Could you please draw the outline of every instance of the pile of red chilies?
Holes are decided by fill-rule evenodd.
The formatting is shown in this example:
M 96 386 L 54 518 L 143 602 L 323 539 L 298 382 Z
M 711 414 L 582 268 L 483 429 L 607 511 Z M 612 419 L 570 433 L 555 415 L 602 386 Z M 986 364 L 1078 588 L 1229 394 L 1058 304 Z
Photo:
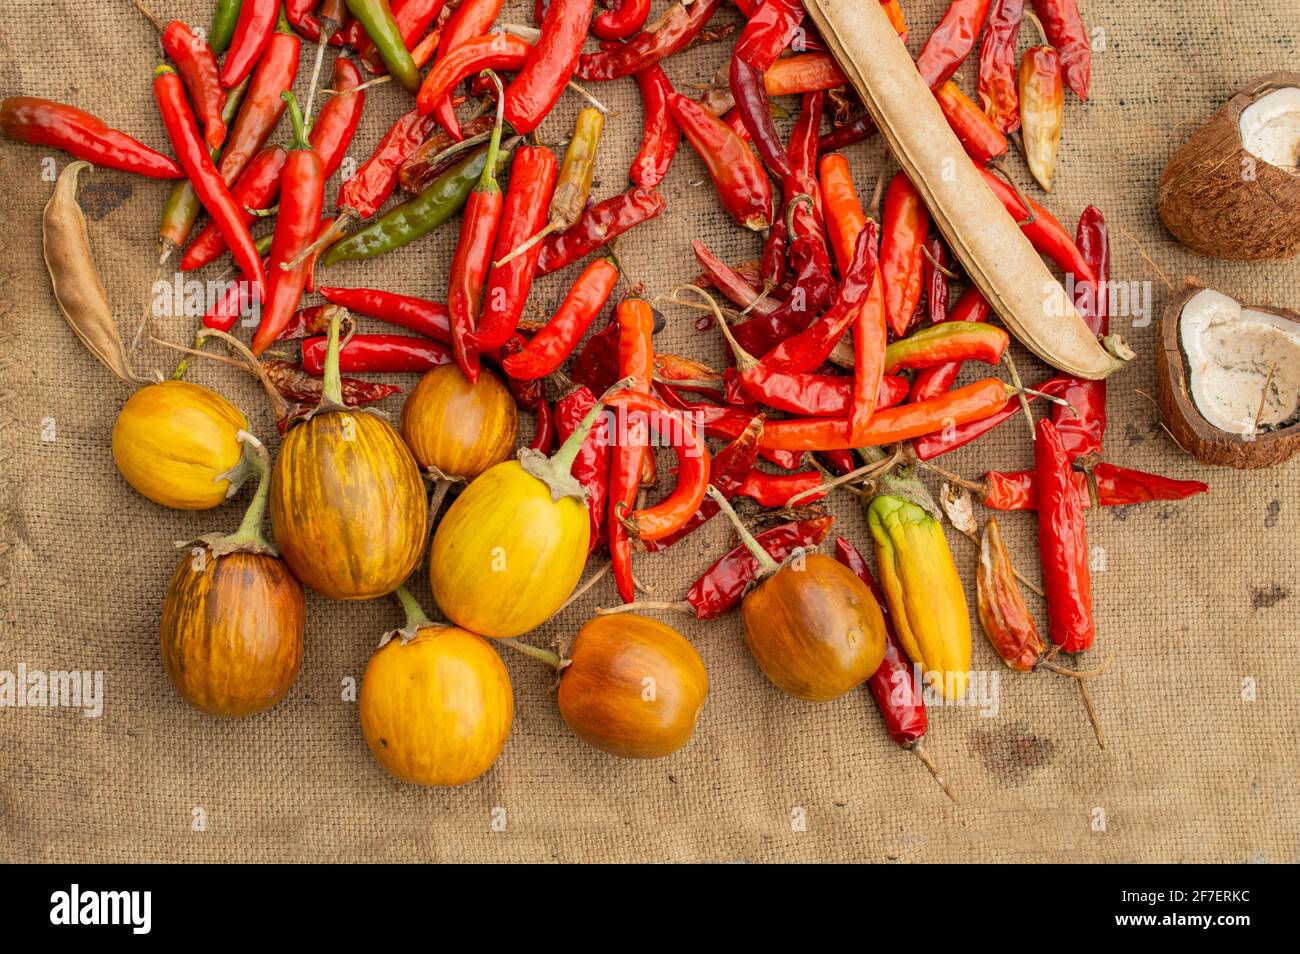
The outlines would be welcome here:
M 206 326 L 230 331 L 253 294 L 263 305 L 251 349 L 259 355 L 275 342 L 302 338 L 300 365 L 267 359 L 272 378 L 292 402 L 311 402 L 324 357 L 323 331 L 334 306 L 401 327 L 407 334 L 356 334 L 341 352 L 343 372 L 419 372 L 454 361 L 473 380 L 484 357 L 502 369 L 520 406 L 538 416 L 533 446 L 545 451 L 569 433 L 615 380 L 633 378 L 635 427 L 595 427 L 572 471 L 588 492 L 593 548 L 607 546 L 621 598 L 634 600 L 633 551 L 669 548 L 717 513 L 704 485 L 778 509 L 825 495 L 827 473 L 854 471 L 853 448 L 910 442 L 910 456 L 925 462 L 971 442 L 1017 413 L 1022 396 L 993 376 L 956 388 L 964 364 L 1003 362 L 1009 341 L 974 286 L 950 301 L 954 264 L 914 185 L 900 172 L 884 187 L 879 226 L 861 205 L 842 148 L 876 131 L 796 0 L 733 0 L 745 17 L 722 83 L 695 100 L 672 88 L 662 61 L 687 47 L 728 35 L 708 27 L 722 0 L 675 1 L 652 23 L 647 0 L 618 0 L 593 18 L 593 0 L 538 0 L 536 31 L 491 32 L 501 0 L 286 0 L 220 0 L 208 43 L 180 21 L 154 21 L 169 61 L 154 76 L 155 97 L 176 156 L 174 161 L 73 107 L 20 96 L 4 101 L 0 126 L 10 138 L 53 146 L 101 165 L 176 181 L 160 227 L 165 257 L 183 245 L 182 269 L 199 268 L 229 253 L 244 279 L 203 318 Z M 1037 509 L 1052 638 L 1066 652 L 1087 649 L 1093 638 L 1083 508 L 1179 499 L 1207 490 L 1204 484 L 1132 471 L 1101 460 L 1106 384 L 1057 375 L 1035 389 L 1061 400 L 1038 426 L 1034 470 L 990 473 L 974 485 L 990 509 Z M 683 135 L 704 162 L 723 208 L 739 225 L 763 234 L 761 257 L 733 267 L 696 241 L 701 286 L 728 300 L 734 322 L 720 324 L 736 362 L 723 372 L 654 348 L 656 309 L 636 293 L 621 298 L 607 327 L 587 335 L 620 277 L 615 258 L 590 256 L 666 207 L 659 191 Z M 1015 53 L 1023 0 L 954 0 L 915 61 L 970 157 L 983 169 L 1005 154 L 1016 108 Z M 561 161 L 540 144 L 499 146 L 502 122 L 483 111 L 461 124 L 462 84 L 492 99 L 516 137 L 534 132 L 572 80 L 591 82 L 633 78 L 642 96 L 644 134 L 623 193 L 592 201 L 592 167 L 605 116 L 585 108 Z M 1080 311 L 1098 335 L 1107 333 L 1108 236 L 1099 210 L 1086 208 L 1075 235 L 993 169 L 985 180 L 1033 245 L 1074 281 Z M 379 290 L 316 286 L 316 262 L 373 257 L 403 244 L 464 210 L 445 304 Z M 358 129 L 365 98 L 364 70 L 399 83 L 418 98 L 339 190 L 328 215 L 323 193 Z M 1086 97 L 1091 54 L 1075 0 L 1031 0 L 1069 87 Z M 686 600 L 699 618 L 715 617 L 735 607 L 758 567 L 740 546 L 719 559 L 691 588 Z M 893 669 L 907 666 L 897 647 L 871 683 L 895 741 L 912 749 L 926 730 L 923 701 L 891 698 Z M 319 114 L 308 124 L 292 94 L 303 40 L 341 48 Z M 832 519 L 811 509 L 805 518 L 770 526 L 757 539 L 775 559 L 825 540 Z M 534 278 L 588 260 L 549 321 L 540 325 L 521 318 Z M 638 495 L 657 480 L 650 440 L 672 430 L 678 467 L 671 505 L 637 510 Z M 951 80 L 980 38 L 979 106 Z M 802 98 L 789 143 L 777 133 L 771 99 L 792 94 Z M 397 389 L 349 378 L 348 401 L 380 400 Z M 867 564 L 841 539 L 837 555 L 874 587 Z M 289 148 L 268 143 L 287 108 L 295 133 Z M 257 242 L 249 227 L 274 213 L 274 234 Z M 897 0 L 881 0 L 902 37 L 907 29 Z M 299 309 L 303 293 L 313 289 L 333 304 Z M 379 215 L 399 186 L 412 197 Z M 703 436 L 727 442 L 711 458 Z M 602 43 L 583 53 L 589 31 Z M 504 192 L 495 178 L 510 163 Z M 545 382 L 564 391 L 549 402 Z M 821 133 L 828 104 L 833 130 Z M 194 234 L 201 208 L 210 221 Z

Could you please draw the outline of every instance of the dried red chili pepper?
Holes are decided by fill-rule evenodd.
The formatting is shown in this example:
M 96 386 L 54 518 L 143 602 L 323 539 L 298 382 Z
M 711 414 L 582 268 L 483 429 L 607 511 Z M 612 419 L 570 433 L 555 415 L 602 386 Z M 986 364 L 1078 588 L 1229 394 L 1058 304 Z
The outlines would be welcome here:
M 626 529 L 644 542 L 663 539 L 682 529 L 699 510 L 710 482 L 710 458 L 707 448 L 692 423 L 648 393 L 637 390 L 623 390 L 608 398 L 608 405 L 620 413 L 619 433 L 626 433 L 630 427 L 624 423 L 632 413 L 645 416 L 650 432 L 668 441 L 674 451 L 678 465 L 676 485 L 670 494 L 656 505 L 626 513 L 622 519 Z
M 434 66 L 424 80 L 417 96 L 417 108 L 422 115 L 432 112 L 448 98 L 457 85 L 469 76 L 476 76 L 484 69 L 515 71 L 521 68 L 533 48 L 529 42 L 512 34 L 493 32 L 464 39 L 436 60 Z M 448 130 L 454 139 L 461 139 L 458 123 L 454 131 Z
M 608 300 L 618 279 L 618 268 L 609 259 L 598 259 L 590 264 L 573 284 L 562 303 L 546 326 L 532 338 L 524 350 L 505 359 L 502 367 L 513 377 L 526 380 L 544 377 L 559 368 L 574 350 L 596 316 Z
M 1013 395 L 1002 408 L 984 416 L 964 422 L 953 419 L 945 424 L 943 429 L 918 437 L 912 441 L 913 452 L 921 460 L 925 461 L 962 447 L 1020 413 L 1022 409 L 1021 398 Z M 1036 387 L 1036 391 L 1054 395 L 1065 385 L 1067 379 L 1061 375 L 1049 379 Z M 1038 395 L 1029 391 L 1023 396 L 1030 402 L 1036 400 Z
M 1064 652 L 1078 652 L 1090 648 L 1096 633 L 1093 618 L 1089 556 L 1083 517 L 1083 508 L 1077 495 L 1070 460 L 1051 420 L 1043 419 L 1038 422 L 1035 446 L 1035 473 L 1038 492 L 1039 544 L 1048 614 L 1049 636 Z
M 741 433 L 715 455 L 710 467 L 709 483 L 728 501 L 740 493 L 757 460 L 759 439 L 763 425 L 763 415 L 755 415 Z M 643 541 L 647 550 L 653 552 L 667 548 L 692 533 L 718 513 L 721 507 L 710 497 L 702 501 L 694 515 L 675 531 L 652 541 Z
M 1008 388 L 1000 379 L 989 378 L 946 393 L 932 400 L 876 411 L 865 428 L 853 434 L 848 418 L 808 418 L 769 422 L 762 444 L 767 448 L 801 451 L 819 451 L 888 444 L 934 434 L 948 427 L 981 420 L 995 414 L 1008 403 Z
M 154 73 L 154 95 L 169 136 L 182 166 L 195 189 L 202 204 L 216 222 L 229 246 L 241 271 L 257 283 L 259 301 L 263 298 L 264 271 L 241 211 L 212 161 L 209 148 L 202 139 L 180 79 L 171 67 L 159 66 Z
M 1155 474 L 1138 471 L 1099 461 L 1093 470 L 1099 502 L 1103 506 L 1126 506 L 1158 501 L 1178 501 L 1209 491 L 1208 485 L 1200 481 L 1178 480 Z M 1035 510 L 1038 505 L 1037 481 L 1034 469 L 1015 472 L 991 471 L 985 474 L 982 486 L 976 486 L 984 506 L 998 510 Z M 1092 506 L 1084 474 L 1076 471 L 1074 477 L 1075 494 L 1084 508 Z
M 556 433 L 556 427 L 554 411 L 550 403 L 543 399 L 539 403 L 535 412 L 536 420 L 534 433 L 528 445 L 532 449 L 544 454 L 549 454 L 554 444 Z
M 848 84 L 848 80 L 830 53 L 822 52 L 807 52 L 777 59 L 767 70 L 763 78 L 765 90 L 769 97 L 793 95 L 817 91 L 828 91 Z
M 897 337 L 905 336 L 912 323 L 920 298 L 924 276 L 924 245 L 930 232 L 930 216 L 919 193 L 904 173 L 900 172 L 894 176 L 885 191 L 880 260 L 886 316 L 889 329 Z
M 745 478 L 736 495 L 751 498 L 765 508 L 775 508 L 784 507 L 787 501 L 798 494 L 802 503 L 811 503 L 825 496 L 825 492 L 817 492 L 823 481 L 821 472 L 816 470 L 790 474 L 774 474 L 753 469 Z
M 688 590 L 685 601 L 700 620 L 718 618 L 736 607 L 759 570 L 758 561 L 743 543 L 727 552 L 701 575 Z M 808 549 L 817 546 L 825 539 L 834 521 L 833 516 L 822 516 L 806 520 L 781 524 L 754 535 L 758 544 L 775 561 L 783 561 L 798 548 Z
M 982 627 L 999 656 L 1010 669 L 1023 672 L 1033 672 L 1039 664 L 1046 647 L 1020 592 L 1008 551 L 1003 541 L 997 519 L 991 516 L 986 523 L 980 538 L 980 554 L 977 577 L 977 607 Z
M 925 248 L 925 275 L 924 280 L 927 316 L 932 325 L 947 321 L 949 297 L 948 272 L 950 268 L 951 259 L 946 243 L 941 236 L 935 235 L 927 242 Z
M 1028 208 L 1013 188 L 999 176 L 987 170 L 983 170 L 985 181 L 1010 215 L 1020 223 L 1022 231 L 1037 251 L 1051 258 L 1067 276 L 1073 275 L 1076 284 L 1087 283 L 1095 285 L 1096 275 L 1069 234 L 1058 220 L 1034 200 L 1026 197 Z
M 469 339 L 477 322 L 482 292 L 490 264 L 504 205 L 504 197 L 495 176 L 504 120 L 504 99 L 500 82 L 493 73 L 489 73 L 497 85 L 497 112 L 482 173 L 477 184 L 466 201 L 458 243 L 451 264 L 447 298 L 454 356 L 461 371 L 472 383 L 477 381 L 479 370 L 478 352 L 472 348 Z
M 888 331 L 885 298 L 886 289 L 883 284 L 883 270 L 878 267 L 873 281 L 860 307 L 856 308 L 852 328 L 854 351 L 854 368 L 849 417 L 850 435 L 855 446 L 863 446 L 870 424 L 879 404 L 878 396 L 889 360 L 887 347 Z M 859 240 L 859 247 L 869 239 L 874 244 L 873 229 L 867 228 Z
M 609 9 L 597 15 L 591 23 L 591 32 L 601 39 L 608 40 L 625 40 L 637 33 L 647 21 L 650 8 L 650 0 L 616 0 Z
M 189 94 L 197 117 L 204 131 L 204 139 L 212 149 L 220 148 L 226 137 L 226 125 L 222 114 L 227 97 L 221 83 L 216 55 L 206 41 L 196 34 L 181 20 L 173 20 L 165 24 L 148 9 L 141 0 L 132 0 L 137 9 L 159 33 L 162 50 L 172 60 Z
M 607 415 L 600 415 L 580 448 L 570 473 L 584 488 L 591 527 L 589 553 L 593 552 L 601 545 L 606 512 L 611 455 Z M 579 424 L 595 405 L 597 399 L 585 385 L 575 385 L 555 403 L 555 417 L 559 439 L 563 442 L 576 430 Z
M 493 255 L 501 259 L 544 225 L 556 178 L 557 162 L 553 153 L 544 147 L 521 146 L 512 161 L 511 175 Z M 467 338 L 468 346 L 480 352 L 498 348 L 515 331 L 531 288 L 542 246 L 536 246 L 524 254 L 491 269 L 488 275 L 483 307 L 478 326 Z
M 77 158 L 102 166 L 157 179 L 178 179 L 186 176 L 180 165 L 124 133 L 109 127 L 96 117 L 72 106 L 34 97 L 14 96 L 0 101 L 0 132 L 14 141 L 60 149 Z
M 1047 192 L 1051 192 L 1056 159 L 1062 132 L 1064 105 L 1064 92 L 1059 54 L 1052 46 L 1044 44 L 1032 47 L 1025 52 L 1021 60 L 1018 79 L 1023 144 L 1027 163 L 1034 178 Z
M 306 260 L 291 269 L 287 264 L 298 259 L 302 251 L 313 242 L 319 230 L 324 190 L 324 164 L 320 155 L 308 140 L 304 119 L 293 94 L 285 92 L 295 137 L 284 166 L 280 201 L 271 251 L 265 303 L 261 322 L 252 340 L 251 349 L 254 354 L 260 354 L 275 341 L 296 310 L 306 282 L 309 264 Z
M 820 237 L 825 235 L 825 223 L 819 184 L 817 177 L 817 153 L 818 131 L 822 121 L 824 92 L 805 93 L 801 98 L 801 110 L 792 131 L 787 154 L 790 172 L 785 178 L 782 186 L 787 208 L 792 209 L 794 222 L 800 231 L 815 233 Z M 812 201 L 793 201 L 798 196 L 808 196 Z
M 1086 100 L 1089 92 L 1091 52 L 1086 30 L 1078 9 L 1077 0 L 1033 0 L 1033 6 L 1044 28 L 1048 42 L 1059 51 L 1065 82 L 1080 98 Z
M 425 338 L 391 334 L 356 334 L 340 350 L 340 371 L 356 373 L 423 373 L 437 366 L 451 363 L 453 358 L 449 347 Z M 303 340 L 302 348 L 302 367 L 309 374 L 316 376 L 323 375 L 328 341 L 324 335 Z
M 1107 382 L 1069 378 L 1059 394 L 1071 407 L 1053 406 L 1051 416 L 1069 456 L 1078 461 L 1086 473 L 1093 469 L 1100 454 L 1106 423 Z M 1105 336 L 1109 329 L 1107 294 L 1110 256 L 1107 227 L 1101 212 L 1094 206 L 1089 205 L 1082 214 L 1077 229 L 1077 245 L 1082 256 L 1096 276 L 1096 284 L 1083 282 L 1076 288 L 1076 304 L 1084 320 L 1095 334 Z
M 439 129 L 415 149 L 402 164 L 398 176 L 402 191 L 415 196 L 436 180 L 464 159 L 464 149 L 459 147 L 448 133 Z M 468 122 L 462 129 L 465 140 L 473 146 L 487 141 L 494 125 L 494 116 L 482 115 Z
M 787 273 L 787 261 L 789 254 L 789 239 L 785 200 L 783 195 L 777 198 L 778 204 L 767 236 L 764 242 L 760 262 L 760 275 L 762 288 L 768 290 L 778 287 L 786 281 Z
M 239 17 L 230 46 L 225 55 L 220 74 L 221 84 L 227 89 L 235 87 L 252 72 L 267 49 L 276 25 L 277 15 L 284 17 L 279 0 L 242 0 Z
M 292 362 L 278 359 L 262 359 L 261 366 L 282 397 L 292 402 L 303 404 L 318 404 L 324 390 L 321 378 L 309 375 Z M 401 393 L 403 389 L 395 385 L 352 378 L 343 378 L 341 382 L 344 401 L 348 406 L 360 406 L 375 403 L 395 394 Z
M 582 46 L 589 29 L 594 0 L 551 0 L 540 28 L 540 35 L 523 66 L 505 91 L 506 116 L 515 132 L 522 135 L 532 132 L 552 109 L 577 68 Z
M 910 397 L 912 401 L 926 400 L 948 391 L 956 380 L 964 361 L 954 360 L 923 369 L 915 376 Z M 963 294 L 946 318 L 947 322 L 987 322 L 990 312 L 989 304 L 977 287 L 971 286 Z
M 692 100 L 677 92 L 668 97 L 669 107 L 680 128 L 704 162 L 725 209 L 737 222 L 749 229 L 760 231 L 771 223 L 772 195 L 770 183 L 758 157 L 731 129 Z
M 1020 120 L 1016 73 L 1016 49 L 1024 8 L 1024 0 L 995 0 L 984 34 L 980 53 L 978 77 L 978 92 L 984 111 L 1003 133 L 1010 133 L 1019 128 Z
M 729 84 L 739 114 L 761 159 L 780 179 L 790 176 L 792 168 L 783 143 L 776 130 L 764 81 L 764 74 L 794 37 L 804 18 L 805 11 L 800 0 L 764 0 L 753 16 L 748 19 L 735 46 L 730 63 Z
M 678 0 L 671 4 L 660 18 L 626 43 L 594 53 L 587 53 L 580 56 L 576 72 L 581 79 L 592 81 L 616 79 L 642 71 L 684 48 L 696 38 L 720 6 L 721 0 L 696 0 L 688 5 Z
M 633 419 L 613 438 L 615 450 L 611 472 L 607 534 L 613 572 L 618 592 L 625 603 L 635 599 L 635 584 L 632 572 L 630 536 L 622 521 L 633 509 L 649 453 L 645 421 Z M 618 331 L 618 369 L 620 379 L 631 378 L 637 390 L 648 394 L 653 373 L 653 344 L 654 314 L 648 303 L 638 298 L 630 297 L 623 300 L 615 311 Z
M 712 285 L 734 304 L 751 314 L 760 317 L 769 315 L 780 306 L 780 301 L 771 297 L 763 297 L 760 291 L 741 274 L 716 256 L 701 240 L 695 239 L 691 242 L 696 258 Z
M 629 177 L 635 185 L 653 189 L 663 180 L 671 164 L 680 141 L 681 133 L 668 108 L 668 98 L 674 91 L 666 74 L 658 64 L 634 74 L 643 104 L 643 134 L 640 149 L 630 168 Z
M 549 274 L 577 261 L 607 244 L 636 225 L 654 218 L 663 212 L 668 203 L 657 190 L 634 186 L 624 192 L 595 204 L 586 209 L 570 227 L 561 233 L 549 235 L 541 244 L 536 267 L 537 274 Z
M 970 53 L 987 17 L 991 0 L 953 0 L 916 59 L 917 68 L 927 85 L 934 90 L 950 79 Z
M 845 275 L 853 258 L 858 239 L 867 222 L 867 218 L 856 192 L 847 160 L 840 154 L 832 152 L 822 156 L 819 166 L 821 193 L 830 241 L 840 275 Z
M 298 71 L 301 43 L 282 16 L 253 73 L 236 119 L 230 128 L 218 167 L 224 181 L 229 185 L 237 180 L 254 156 L 261 151 L 282 117 L 285 109 L 282 93 L 292 89 Z
M 247 227 L 259 218 L 254 211 L 269 208 L 279 194 L 281 179 L 288 153 L 281 145 L 270 145 L 263 149 L 250 163 L 231 188 L 231 194 Z M 213 220 L 203 228 L 186 249 L 180 261 L 181 271 L 188 271 L 206 266 L 222 255 L 228 247 L 220 228 Z
M 921 742 L 928 731 L 928 717 L 920 684 L 915 676 L 913 666 L 895 633 L 884 592 L 860 551 L 844 537 L 836 537 L 835 558 L 855 573 L 866 584 L 882 611 L 887 639 L 884 660 L 868 682 L 868 686 L 883 718 L 890 738 L 899 747 L 916 755 L 950 798 L 956 799 Z
M 398 325 L 446 344 L 451 342 L 449 314 L 445 305 L 413 297 L 374 289 L 322 286 L 316 290 L 328 301 L 362 315 Z
M 1007 153 L 1010 143 L 997 125 L 952 81 L 948 81 L 935 91 L 935 97 L 946 119 L 967 153 L 978 166 L 987 165 L 991 160 Z

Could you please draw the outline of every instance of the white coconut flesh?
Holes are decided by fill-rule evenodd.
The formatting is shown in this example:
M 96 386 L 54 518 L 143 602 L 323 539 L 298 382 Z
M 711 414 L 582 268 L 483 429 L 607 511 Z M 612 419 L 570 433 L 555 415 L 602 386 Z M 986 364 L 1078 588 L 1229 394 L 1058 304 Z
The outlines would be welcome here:
M 1206 288 L 1189 299 L 1180 315 L 1180 342 L 1187 359 L 1188 384 L 1194 404 L 1203 418 L 1216 429 L 1243 436 L 1291 424 L 1300 416 L 1300 325 L 1275 314 L 1244 308 L 1233 298 Z
M 1270 165 L 1293 169 L 1300 165 L 1300 88 L 1286 87 L 1262 95 L 1242 111 L 1239 122 L 1242 145 L 1247 152 Z

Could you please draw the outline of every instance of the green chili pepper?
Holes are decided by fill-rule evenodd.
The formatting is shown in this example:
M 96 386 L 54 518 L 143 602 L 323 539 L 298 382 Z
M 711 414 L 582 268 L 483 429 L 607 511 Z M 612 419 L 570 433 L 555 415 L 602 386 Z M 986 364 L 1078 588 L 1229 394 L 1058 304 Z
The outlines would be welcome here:
M 202 207 L 196 192 L 188 179 L 182 179 L 175 183 L 165 203 L 159 226 L 159 233 L 164 249 L 164 260 L 172 250 L 185 244 L 189 237 L 197 220 Z M 228 125 L 234 121 L 250 81 L 247 77 L 242 83 L 227 92 L 226 102 L 222 111 L 222 118 Z M 213 149 L 210 154 L 215 163 L 220 153 L 220 149 Z M 238 2 L 234 5 L 238 11 Z
M 347 7 L 361 24 L 367 35 L 374 44 L 376 51 L 392 76 L 410 93 L 415 94 L 421 85 L 421 75 L 405 43 L 387 0 L 346 0 Z
M 460 163 L 438 177 L 415 197 L 395 207 L 363 229 L 334 245 L 326 252 L 321 264 L 325 266 L 348 260 L 369 259 L 403 246 L 435 229 L 461 210 L 481 176 L 486 163 L 487 148 L 477 149 Z M 507 161 L 515 140 L 504 145 L 498 156 L 494 171 L 500 173 Z
M 209 33 L 208 42 L 214 53 L 219 55 L 226 51 L 231 43 L 241 9 L 242 0 L 218 0 L 214 12 L 211 29 Z

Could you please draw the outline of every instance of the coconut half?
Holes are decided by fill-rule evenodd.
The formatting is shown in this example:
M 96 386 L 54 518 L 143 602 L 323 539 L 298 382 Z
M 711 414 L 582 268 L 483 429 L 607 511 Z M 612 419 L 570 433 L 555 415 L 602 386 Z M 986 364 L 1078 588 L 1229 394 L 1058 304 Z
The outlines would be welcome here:
M 1159 365 L 1160 404 L 1166 425 L 1179 445 L 1205 463 L 1246 469 L 1270 466 L 1286 460 L 1300 450 L 1300 313 L 1263 306 L 1245 306 L 1231 297 L 1211 289 L 1193 286 L 1168 306 L 1162 322 L 1163 359 Z
M 1300 252 L 1300 85 L 1300 72 L 1271 72 L 1252 81 L 1242 88 L 1180 147 L 1164 169 L 1160 183 L 1158 206 L 1160 217 L 1173 236 L 1193 250 L 1213 257 L 1236 260 L 1264 260 L 1289 258 Z

